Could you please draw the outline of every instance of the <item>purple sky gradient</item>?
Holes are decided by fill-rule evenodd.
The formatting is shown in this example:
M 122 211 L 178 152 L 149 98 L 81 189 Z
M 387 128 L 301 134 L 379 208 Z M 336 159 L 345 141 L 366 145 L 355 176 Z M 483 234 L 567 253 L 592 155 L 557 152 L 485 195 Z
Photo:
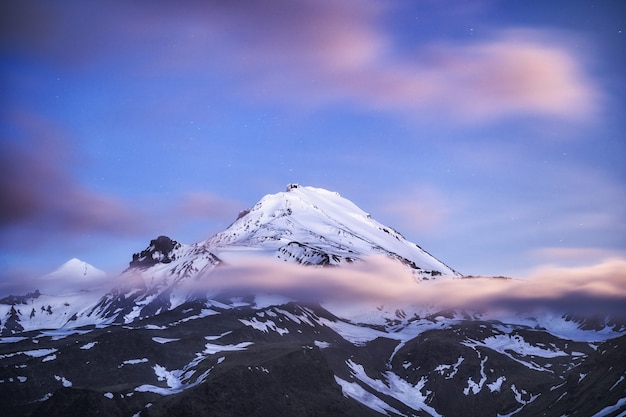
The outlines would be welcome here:
M 626 76 L 626 20 L 619 1 L 558 1 L 549 3 L 423 0 L 412 2 L 367 0 L 315 1 L 225 1 L 4 2 L 0 7 L 0 170 L 0 281 L 7 283 L 17 276 L 45 274 L 75 256 L 113 274 L 123 271 L 132 255 L 161 233 L 188 244 L 207 238 L 232 222 L 240 211 L 293 182 L 335 190 L 464 274 L 525 276 L 544 263 L 572 267 L 626 256 Z

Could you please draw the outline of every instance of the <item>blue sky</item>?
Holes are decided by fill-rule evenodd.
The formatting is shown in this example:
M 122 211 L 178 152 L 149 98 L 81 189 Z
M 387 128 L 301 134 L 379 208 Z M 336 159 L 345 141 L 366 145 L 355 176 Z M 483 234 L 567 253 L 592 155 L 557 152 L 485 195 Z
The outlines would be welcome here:
M 462 273 L 522 276 L 543 265 L 583 266 L 625 256 L 626 248 L 626 76 L 626 20 L 619 1 L 555 1 L 551 2 L 493 1 L 379 1 L 373 0 L 307 1 L 225 1 L 4 2 L 1 7 L 0 191 L 2 195 L 0 229 L 0 290 L 19 278 L 47 273 L 74 256 L 115 275 L 126 267 L 132 255 L 161 233 L 185 243 L 200 241 L 227 227 L 241 210 L 292 182 L 335 190 Z

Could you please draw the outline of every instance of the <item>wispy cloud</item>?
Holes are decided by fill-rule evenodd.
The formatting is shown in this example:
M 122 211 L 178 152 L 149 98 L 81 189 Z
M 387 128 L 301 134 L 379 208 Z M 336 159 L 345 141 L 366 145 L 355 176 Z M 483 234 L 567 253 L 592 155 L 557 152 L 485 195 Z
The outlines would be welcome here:
M 14 247 L 27 247 L 72 236 L 90 235 L 114 237 L 150 236 L 164 232 L 160 228 L 176 230 L 198 221 L 215 220 L 223 221 L 234 219 L 241 207 L 237 202 L 206 191 L 189 192 L 173 203 L 161 199 L 151 202 L 150 196 L 134 195 L 133 200 L 112 194 L 90 189 L 77 179 L 77 172 L 84 168 L 77 157 L 78 151 L 70 147 L 72 138 L 54 123 L 40 115 L 24 112 L 13 112 L 12 119 L 15 136 L 0 142 L 0 245 Z
M 63 137 L 64 133 L 52 123 L 34 114 L 28 113 L 16 113 L 14 118 L 15 126 L 21 135 L 19 139 L 13 138 L 0 142 L 0 166 L 2 170 L 0 177 L 1 208 L 0 227 L 4 230 L 25 226 L 23 233 L 30 227 L 34 235 L 38 235 L 43 240 L 49 232 L 74 233 L 96 232 L 103 233 L 132 233 L 142 228 L 143 224 L 137 214 L 120 199 L 89 190 L 74 179 L 72 173 L 74 161 L 67 147 L 69 140 Z
M 484 123 L 512 116 L 543 116 L 576 121 L 588 119 L 598 112 L 601 94 L 591 75 L 586 71 L 584 59 L 559 34 L 545 30 L 524 28 L 496 30 L 480 38 L 428 40 L 408 47 L 397 42 L 392 27 L 386 26 L 385 17 L 390 6 L 372 0 L 326 1 L 300 1 L 277 0 L 269 3 L 255 1 L 229 2 L 185 2 L 185 6 L 163 2 L 151 2 L 148 8 L 144 2 L 106 4 L 107 8 L 89 7 L 77 18 L 75 10 L 61 7 L 37 14 L 43 22 L 35 32 L 28 21 L 8 27 L 10 38 L 25 51 L 56 59 L 61 65 L 88 66 L 106 65 L 112 55 L 120 68 L 137 75 L 171 78 L 181 74 L 213 79 L 217 73 L 232 80 L 229 94 L 237 94 L 247 100 L 285 103 L 291 106 L 318 107 L 340 103 L 366 109 L 396 113 L 421 120 L 442 119 L 455 123 Z
M 305 9 L 293 8 L 288 18 L 276 25 L 267 36 L 262 23 L 248 21 L 253 13 L 238 16 L 240 25 L 250 31 L 247 38 L 255 41 L 233 43 L 233 49 L 253 52 L 246 55 L 245 68 L 255 71 L 254 84 L 270 99 L 287 99 L 311 105 L 333 102 L 349 102 L 356 106 L 399 113 L 417 119 L 439 118 L 445 113 L 446 120 L 456 123 L 482 123 L 513 116 L 542 116 L 578 121 L 594 118 L 600 102 L 600 93 L 592 78 L 585 71 L 583 60 L 555 33 L 534 29 L 498 30 L 481 39 L 460 41 L 442 40 L 437 42 L 431 41 L 416 45 L 409 51 L 394 44 L 388 29 L 382 23 L 384 10 L 366 7 L 367 13 L 357 13 L 319 2 L 313 15 L 304 14 Z M 285 37 L 279 42 L 275 42 L 277 33 Z M 369 2 L 361 0 L 359 7 Z
M 545 264 L 565 266 L 573 266 L 599 262 L 604 259 L 615 258 L 624 255 L 625 251 L 620 252 L 613 249 L 607 249 L 595 247 L 541 247 L 530 251 L 529 256 L 534 258 Z
M 450 279 L 416 282 L 410 271 L 399 263 L 383 257 L 371 257 L 365 262 L 338 268 L 326 268 L 304 267 L 272 260 L 253 258 L 217 269 L 204 278 L 190 283 L 191 288 L 202 291 L 266 292 L 275 293 L 310 301 L 330 301 L 404 304 L 504 312 L 532 312 L 543 311 L 570 312 L 580 314 L 603 314 L 624 315 L 626 304 L 626 260 L 619 258 L 608 259 L 600 263 L 574 268 L 541 267 L 525 279 L 474 278 Z

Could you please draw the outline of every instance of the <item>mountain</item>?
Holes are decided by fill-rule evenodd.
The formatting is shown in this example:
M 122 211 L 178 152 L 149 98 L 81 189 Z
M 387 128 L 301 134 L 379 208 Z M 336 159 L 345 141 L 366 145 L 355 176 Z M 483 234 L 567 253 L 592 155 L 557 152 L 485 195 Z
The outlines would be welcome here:
M 439 310 L 434 303 L 411 303 L 405 298 L 376 303 L 371 300 L 318 299 L 246 286 L 238 287 L 232 281 L 278 278 L 303 282 L 329 276 L 352 280 L 379 273 L 376 259 L 385 258 L 393 273 L 383 277 L 392 280 L 403 270 L 417 289 L 443 282 L 485 282 L 464 277 L 335 193 L 316 188 L 291 185 L 282 193 L 266 196 L 222 232 L 200 243 L 185 245 L 163 235 L 151 241 L 145 249 L 132 255 L 128 269 L 110 283 L 112 289 L 99 288 L 57 295 L 35 293 L 5 299 L 0 312 L 0 401 L 6 416 L 243 416 L 623 416 L 626 409 L 626 326 L 601 320 L 593 326 L 570 312 L 508 315 L 462 308 Z M 341 281 L 333 281 L 331 291 L 342 291 Z
M 268 252 L 264 253 L 285 261 L 308 265 L 338 265 L 359 260 L 368 255 L 381 254 L 394 258 L 415 270 L 417 276 L 424 278 L 441 275 L 457 276 L 461 275 L 413 243 L 408 241 L 398 232 L 372 219 L 370 215 L 337 193 L 322 189 L 290 184 L 285 192 L 265 196 L 252 208 L 241 213 L 238 219 L 224 231 L 212 237 L 202 244 L 212 248 L 218 257 L 227 260 L 240 256 L 242 251 Z
M 39 289 L 45 292 L 59 294 L 65 291 L 75 291 L 76 289 L 85 290 L 97 287 L 103 284 L 107 277 L 106 273 L 83 261 L 76 258 L 72 258 L 54 271 L 39 278 L 38 283 Z
M 226 229 L 205 241 L 190 245 L 183 244 L 164 236 L 157 237 L 143 252 L 134 254 L 129 266 L 120 279 L 124 284 L 106 296 L 89 314 L 96 321 L 100 319 L 128 322 L 174 308 L 191 298 L 186 283 L 210 278 L 210 274 L 217 266 L 234 265 L 252 259 L 279 260 L 286 263 L 313 266 L 337 266 L 362 262 L 370 256 L 384 256 L 397 261 L 412 271 L 417 281 L 439 278 L 461 278 L 460 274 L 438 260 L 391 228 L 381 224 L 354 204 L 337 193 L 318 188 L 290 184 L 285 192 L 265 196 L 250 209 L 242 212 L 234 223 Z
M 87 309 L 100 299 L 110 288 L 103 285 L 107 278 L 106 273 L 83 261 L 74 257 L 50 273 L 36 279 L 34 283 L 36 290 L 27 294 L 19 296 L 10 296 L 0 299 L 0 318 L 5 317 L 4 322 L 0 321 L 0 336 L 8 336 L 25 331 L 60 328 L 75 320 L 78 316 L 82 316 L 83 310 Z

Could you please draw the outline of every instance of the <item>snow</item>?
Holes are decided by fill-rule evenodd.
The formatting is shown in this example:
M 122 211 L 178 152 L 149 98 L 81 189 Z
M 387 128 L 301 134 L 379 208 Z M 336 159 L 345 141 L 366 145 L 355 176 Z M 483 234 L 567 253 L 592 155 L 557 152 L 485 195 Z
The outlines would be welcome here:
M 623 411 L 617 417 L 622 417 L 626 416 L 626 411 L 623 410 L 626 408 L 626 397 L 620 399 L 614 404 L 606 407 L 601 410 L 597 413 L 591 417 L 605 417 L 610 415 L 610 414 L 618 411 Z
M 274 311 L 288 318 L 292 321 L 298 324 L 305 323 L 309 325 L 310 326 L 314 326 L 314 324 L 310 321 L 308 317 L 304 316 L 298 316 L 291 313 L 285 310 L 278 308 L 274 308 Z
M 253 317 L 252 320 L 239 319 L 240 322 L 247 326 L 249 326 L 257 330 L 261 331 L 265 333 L 269 333 L 269 331 L 273 331 L 278 332 L 281 336 L 285 334 L 289 333 L 289 330 L 285 328 L 281 328 L 277 326 L 275 322 L 269 320 L 261 322 L 255 317 Z
M 232 333 L 232 331 L 228 331 L 218 335 L 205 336 L 205 339 L 209 341 L 217 340 L 231 333 Z
M 468 396 L 470 392 L 476 395 L 481 391 L 483 386 L 487 380 L 487 375 L 486 377 L 484 366 L 488 358 L 487 356 L 481 360 L 480 367 L 480 371 L 481 379 L 477 382 L 473 381 L 473 378 L 468 378 L 468 383 L 467 387 L 463 391 L 464 395 Z
M 61 340 L 72 335 L 77 334 L 86 334 L 90 332 L 89 330 L 77 330 L 73 328 L 60 328 L 57 329 L 42 331 L 38 337 L 49 337 L 55 341 Z
M 56 375 L 54 375 L 54 377 L 56 380 L 61 382 L 64 387 L 72 387 L 73 384 L 64 377 Z
M 434 370 L 440 373 L 440 375 L 444 375 L 445 371 L 452 370 L 448 372 L 448 375 L 446 375 L 445 379 L 452 379 L 457 373 L 459 367 L 464 360 L 464 356 L 460 356 L 457 360 L 457 362 L 453 364 L 442 364 L 437 366 Z M 407 369 L 411 364 L 406 364 L 408 365 L 403 364 L 403 368 Z
M 516 401 L 522 405 L 519 408 L 510 413 L 506 415 L 497 415 L 500 417 L 510 417 L 514 415 L 520 411 L 528 404 L 532 402 L 539 397 L 539 394 L 535 395 L 530 395 L 529 400 L 524 400 L 523 395 L 529 394 L 524 390 L 518 391 L 517 387 L 512 383 L 511 388 L 514 395 Z M 567 393 L 565 393 L 555 402 L 557 402 Z
M 609 390 L 612 390 L 618 385 L 626 378 L 622 375 L 623 376 L 620 376 L 619 380 L 614 383 Z
M 364 255 L 393 254 L 413 262 L 425 270 L 437 270 L 445 275 L 458 276 L 457 273 L 403 237 L 394 230 L 379 223 L 350 201 L 342 197 L 337 193 L 314 187 L 298 187 L 285 192 L 265 196 L 245 215 L 236 220 L 232 225 L 203 243 L 205 247 L 210 248 L 219 258 L 231 263 L 241 258 L 241 251 L 248 255 L 281 257 L 280 248 L 287 247 L 293 256 L 301 262 L 306 262 L 309 257 L 315 258 L 320 251 L 331 255 L 330 262 L 337 263 L 346 258 L 354 259 Z M 290 257 L 285 257 L 287 261 L 299 261 Z M 303 246 L 294 245 L 286 246 L 293 242 L 297 242 Z
M 165 381 L 167 388 L 146 384 L 135 388 L 135 391 L 142 392 L 151 392 L 163 395 L 171 395 L 180 392 L 185 388 L 180 379 L 181 373 L 183 371 L 177 370 L 169 371 L 162 366 L 157 364 L 153 368 L 158 381 Z
M 158 337 L 154 337 L 151 339 L 155 342 L 162 344 L 178 341 L 181 339 L 179 338 L 168 338 Z
M 87 333 L 88 331 L 76 329 L 82 326 L 91 325 L 97 326 L 110 324 L 113 319 L 103 319 L 97 316 L 88 316 L 87 314 L 106 293 L 108 289 L 103 287 L 85 291 L 80 291 L 80 286 L 76 286 L 73 291 L 62 294 L 41 293 L 39 297 L 28 299 L 26 304 L 16 305 L 20 325 L 27 331 L 49 329 L 43 331 L 39 337 L 51 337 L 58 340 L 75 333 Z M 12 306 L 0 303 L 0 317 L 4 317 L 9 314 Z
M 94 347 L 98 342 L 90 342 L 80 347 L 80 349 L 84 350 L 88 350 Z
M 373 329 L 369 327 L 361 326 L 341 321 L 332 321 L 325 318 L 320 318 L 319 320 L 321 324 L 330 328 L 339 334 L 345 339 L 354 344 L 360 346 L 379 337 L 391 337 L 388 333 Z
M 5 343 L 14 343 L 22 341 L 28 339 L 25 337 L 0 337 L 0 344 Z
M 507 380 L 505 376 L 499 376 L 496 381 L 487 384 L 487 386 L 492 393 L 495 392 L 500 392 L 502 385 L 503 382 Z
M 253 370 L 258 370 L 264 373 L 269 374 L 270 372 L 268 369 L 262 366 L 253 366 L 255 367 L 248 366 L 248 370 L 252 371 Z
M 491 349 L 502 353 L 506 350 L 511 350 L 523 356 L 537 356 L 545 358 L 551 358 L 569 355 L 565 352 L 558 350 L 545 349 L 539 346 L 534 346 L 525 341 L 520 335 L 496 335 L 486 338 L 482 343 L 482 345 Z
M 330 347 L 331 345 L 330 343 L 323 341 L 321 341 L 315 340 L 314 343 L 318 348 L 323 349 Z
M 388 415 L 387 411 L 391 411 L 393 413 L 399 415 L 403 415 L 403 414 L 360 386 L 357 382 L 349 382 L 335 376 L 335 380 L 340 386 L 344 395 L 344 396 L 352 398 L 360 403 L 377 412 Z
M 254 299 L 254 303 L 256 308 L 260 309 L 278 305 L 284 305 L 294 300 L 291 299 L 281 295 L 263 294 L 257 294 Z
M 42 402 L 46 401 L 52 397 L 52 393 L 46 393 L 44 396 L 36 401 L 34 402 Z
M 220 352 L 225 351 L 236 351 L 245 350 L 245 348 L 253 344 L 253 342 L 242 342 L 235 345 L 219 345 L 207 343 L 203 352 L 204 353 L 210 355 Z
M 536 356 L 546 358 L 551 358 L 565 356 L 579 356 L 583 354 L 574 351 L 571 355 L 565 352 L 555 349 L 546 349 L 540 346 L 534 346 L 525 341 L 520 335 L 501 335 L 491 336 L 481 341 L 469 339 L 461 344 L 475 349 L 478 346 L 485 347 L 505 355 L 523 365 L 531 369 L 541 371 L 551 371 L 538 365 L 534 362 L 525 361 L 511 354 L 510 351 L 522 356 Z
M 205 381 L 207 377 L 214 367 L 210 368 L 201 374 L 194 381 L 190 381 L 196 372 L 194 368 L 209 355 L 222 351 L 230 351 L 245 350 L 246 347 L 252 344 L 252 342 L 243 342 L 236 345 L 220 345 L 206 344 L 205 349 L 202 353 L 196 353 L 196 358 L 181 369 L 168 370 L 164 367 L 158 364 L 153 367 L 157 379 L 166 383 L 167 387 L 161 387 L 149 384 L 145 384 L 135 388 L 136 392 L 151 392 L 163 395 L 168 395 L 175 394 L 184 390 L 198 385 Z M 217 359 L 217 364 L 222 363 L 225 358 L 221 357 Z
M 35 284 L 36 287 L 40 289 L 42 293 L 58 295 L 62 295 L 68 292 L 74 292 L 77 290 L 83 290 L 96 288 L 102 285 L 105 281 L 107 277 L 106 273 L 83 261 L 76 258 L 72 258 L 54 271 L 39 278 Z
M 109 399 L 113 399 L 114 397 L 113 393 L 109 392 L 105 393 L 104 392 L 103 396 Z
M 150 361 L 146 358 L 140 358 L 142 359 L 137 359 L 125 360 L 119 367 L 126 365 L 134 365 L 136 364 L 149 362 Z
M 54 355 L 51 355 L 47 356 L 42 359 L 42 362 L 46 362 L 54 360 L 58 357 L 57 356 L 53 354 Z
M 369 377 L 362 366 L 348 359 L 347 364 L 351 370 L 352 376 L 356 378 L 378 392 L 396 399 L 416 411 L 421 410 L 425 411 L 435 417 L 441 417 L 439 413 L 433 408 L 426 404 L 427 396 L 421 393 L 427 381 L 426 377 L 422 377 L 416 385 L 411 384 L 394 373 L 389 371 L 382 374 L 386 381 L 379 380 Z
M 134 306 L 132 310 L 124 316 L 124 323 L 128 324 L 129 323 L 140 317 L 141 313 L 141 311 L 146 304 L 147 304 L 153 300 L 159 295 L 157 294 L 154 295 L 146 298 L 147 299 L 142 300 L 140 305 L 138 305 Z
M 549 313 L 547 312 L 534 317 L 525 317 L 517 315 L 495 316 L 490 318 L 496 319 L 509 324 L 509 328 L 513 325 L 525 326 L 531 328 L 539 327 L 544 329 L 553 335 L 563 339 L 575 341 L 592 343 L 595 342 L 601 342 L 626 335 L 626 330 L 616 330 L 611 326 L 607 326 L 600 330 L 584 330 L 580 328 L 580 324 L 570 320 L 568 322 L 562 314 Z
M 58 349 L 51 348 L 49 349 L 39 349 L 26 351 L 20 352 L 26 355 L 31 357 L 36 358 L 47 356 L 52 354 L 58 351 Z
M 172 323 L 172 325 L 176 325 L 193 320 L 204 318 L 209 316 L 216 315 L 220 314 L 220 313 L 212 309 L 208 308 L 206 309 L 202 309 L 199 314 L 187 317 L 174 323 Z
M 179 379 L 179 371 L 168 371 L 163 367 L 159 365 L 155 365 L 153 369 L 154 369 L 155 373 L 157 376 L 159 381 L 165 380 L 168 386 L 174 391 L 178 391 L 182 386 L 181 382 Z

